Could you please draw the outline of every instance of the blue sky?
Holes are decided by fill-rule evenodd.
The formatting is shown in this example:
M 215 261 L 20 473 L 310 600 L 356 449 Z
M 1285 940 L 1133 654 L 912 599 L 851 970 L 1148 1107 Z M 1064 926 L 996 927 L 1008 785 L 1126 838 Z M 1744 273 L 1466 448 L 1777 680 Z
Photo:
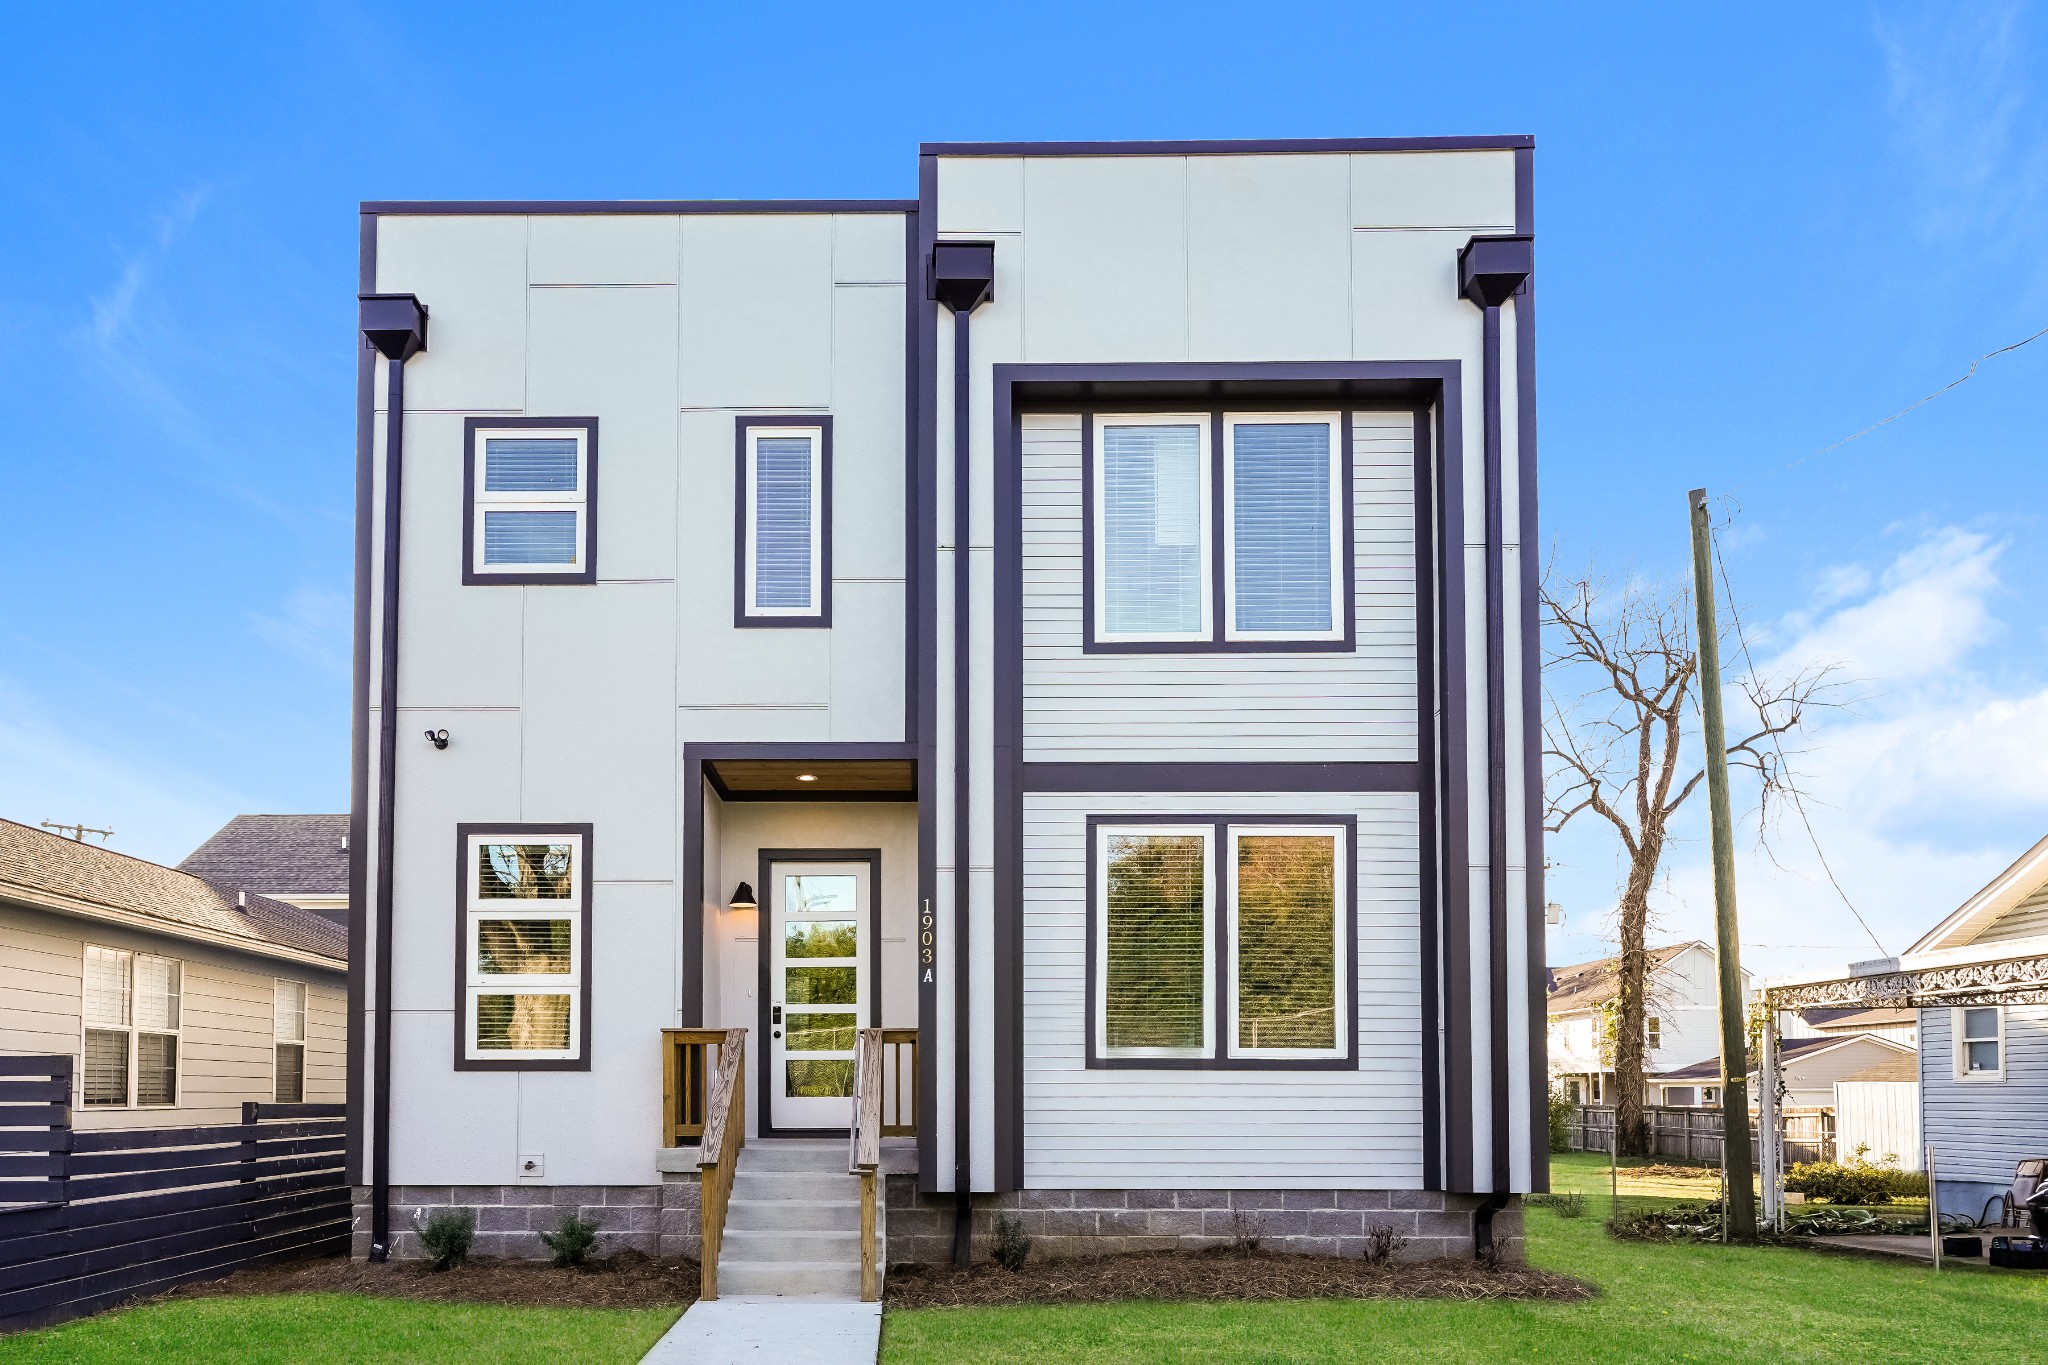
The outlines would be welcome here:
M 2026 4 L 1665 7 L 1329 5 L 746 6 L 341 4 L 10 9 L 0 39 L 19 61 L 0 95 L 10 136 L 0 143 L 0 384 L 8 393 L 8 533 L 0 539 L 0 816 L 113 825 L 117 849 L 175 861 L 232 812 L 342 809 L 346 802 L 356 202 L 366 198 L 911 196 L 919 140 L 1313 136 L 1525 132 L 1537 135 L 1544 530 L 1561 563 L 1660 580 L 1683 568 L 1687 487 L 1732 494 L 1727 562 L 1760 658 L 1841 662 L 1865 700 L 1812 738 L 1815 824 L 1847 891 L 1894 950 L 2048 830 L 2048 688 L 2042 435 L 2048 340 L 1991 361 L 1957 391 L 1828 455 L 1805 458 L 1954 379 L 1979 355 L 2048 326 L 2048 125 L 2037 74 L 2048 69 L 2048 20 Z M 1752 962 L 1767 969 L 1867 954 L 1869 943 L 1814 870 L 1795 826 L 1782 867 L 1746 852 L 1741 881 Z M 1555 841 L 1553 891 L 1570 913 L 1554 961 L 1599 953 L 1615 886 L 1613 847 L 1589 829 Z M 1709 907 L 1697 821 L 1688 821 L 1660 901 L 1667 935 L 1702 933 Z

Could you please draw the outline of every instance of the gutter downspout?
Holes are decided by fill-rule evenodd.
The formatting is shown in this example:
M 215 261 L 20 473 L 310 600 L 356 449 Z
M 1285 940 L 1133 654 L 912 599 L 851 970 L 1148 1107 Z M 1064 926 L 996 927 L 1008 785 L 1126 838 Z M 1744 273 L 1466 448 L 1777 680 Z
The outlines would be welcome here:
M 381 581 L 378 784 L 375 864 L 375 950 L 371 989 L 374 1001 L 371 1101 L 371 1262 L 387 1260 L 391 1243 L 389 1201 L 392 937 L 394 913 L 393 864 L 395 839 L 395 765 L 397 740 L 399 584 L 403 457 L 404 374 L 406 361 L 426 347 L 427 310 L 412 294 L 360 296 L 362 334 L 387 361 L 388 383 Z
M 931 275 L 933 297 L 951 310 L 954 317 L 953 530 L 954 548 L 953 660 L 954 1052 L 954 1260 L 964 1267 L 972 1262 L 971 1055 L 970 1051 L 971 773 L 969 760 L 971 661 L 971 418 L 970 317 L 975 308 L 992 298 L 993 243 L 948 241 L 934 244 Z

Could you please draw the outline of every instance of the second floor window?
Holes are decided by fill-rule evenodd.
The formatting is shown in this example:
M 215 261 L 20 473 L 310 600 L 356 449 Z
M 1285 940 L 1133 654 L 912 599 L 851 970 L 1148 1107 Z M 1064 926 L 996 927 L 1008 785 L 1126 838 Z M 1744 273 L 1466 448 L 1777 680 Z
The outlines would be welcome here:
M 1332 647 L 1347 639 L 1344 427 L 1341 413 L 1099 414 L 1092 418 L 1093 455 L 1088 498 L 1092 532 L 1086 552 L 1092 572 L 1090 646 L 1172 649 Z
M 829 626 L 830 523 L 830 420 L 822 417 L 789 421 L 767 418 L 740 418 L 737 625 Z
M 1653 1016 L 1646 1020 L 1646 1044 L 1648 1048 L 1654 1050 L 1662 1047 L 1661 1028 L 1661 1022 L 1660 1018 Z
M 465 583 L 594 582 L 595 419 L 520 419 L 501 426 L 470 418 L 466 482 L 469 498 L 464 579 Z
M 84 1055 L 82 1101 L 86 1107 L 163 1107 L 177 1104 L 182 995 L 182 966 L 177 960 L 94 945 L 84 946 Z

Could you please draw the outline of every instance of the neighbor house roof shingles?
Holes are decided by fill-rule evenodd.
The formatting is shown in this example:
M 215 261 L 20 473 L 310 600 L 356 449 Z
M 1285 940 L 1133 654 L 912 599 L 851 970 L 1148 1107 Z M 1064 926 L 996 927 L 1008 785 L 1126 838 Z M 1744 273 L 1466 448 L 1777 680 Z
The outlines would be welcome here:
M 1559 1014 L 1598 1007 L 1615 997 L 1618 992 L 1618 956 L 1552 969 L 1550 975 L 1553 985 L 1547 997 L 1547 1013 Z M 1691 943 L 1681 943 L 1648 950 L 1650 972 L 1654 972 L 1687 949 L 1698 945 Z
M 178 869 L 219 885 L 277 895 L 345 895 L 349 889 L 349 860 L 346 845 L 350 816 L 342 814 L 279 815 L 249 814 L 236 816 L 178 865 Z
M 76 913 L 108 912 L 106 918 L 152 921 L 174 937 L 183 929 L 212 941 L 232 940 L 254 949 L 281 948 L 332 960 L 337 967 L 347 961 L 347 931 L 317 914 L 254 894 L 239 898 L 235 889 L 216 886 L 192 874 L 0 819 L 0 898 Z

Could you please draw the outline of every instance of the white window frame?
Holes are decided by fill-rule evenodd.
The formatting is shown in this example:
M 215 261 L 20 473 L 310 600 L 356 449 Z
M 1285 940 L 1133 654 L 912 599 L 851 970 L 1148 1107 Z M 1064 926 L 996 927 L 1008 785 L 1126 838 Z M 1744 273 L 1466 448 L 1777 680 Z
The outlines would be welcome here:
M 464 840 L 464 867 L 463 1056 L 469 1062 L 571 1061 L 581 1059 L 583 974 L 587 970 L 583 896 L 587 850 L 583 835 L 570 831 L 471 832 Z M 483 899 L 479 893 L 479 853 L 488 844 L 570 845 L 569 896 L 564 899 Z M 570 924 L 570 971 L 566 974 L 484 974 L 480 961 L 479 923 L 486 920 L 562 920 Z M 483 995 L 564 995 L 569 999 L 568 1046 L 563 1049 L 481 1048 L 478 1044 L 478 1001 Z
M 751 425 L 746 428 L 744 555 L 744 614 L 751 617 L 811 619 L 824 616 L 824 522 L 827 515 L 824 465 L 826 440 L 823 426 L 786 425 Z M 809 545 L 808 604 L 800 607 L 758 605 L 757 530 L 760 503 L 758 493 L 758 450 L 761 439 L 785 439 L 805 436 L 811 443 L 810 476 L 810 501 L 811 517 Z
M 272 1054 L 273 1068 L 272 1089 L 273 1103 L 304 1102 L 308 1088 L 306 1066 L 307 1040 L 307 1021 L 311 1000 L 310 986 L 306 982 L 285 978 L 273 978 L 273 1040 Z M 300 1096 L 298 1101 L 285 1101 L 278 1094 L 279 1077 L 277 1063 L 279 1048 L 296 1045 L 300 1051 Z M 298 1030 L 296 1038 L 279 1031 L 284 1020 L 279 1011 L 286 988 L 297 989 L 299 1006 L 297 1012 Z
M 1699 1089 L 1701 1107 L 1715 1106 L 1721 1104 L 1721 1095 L 1719 1086 L 1702 1085 Z
M 1347 607 L 1343 601 L 1345 540 L 1343 524 L 1343 482 L 1342 414 L 1333 412 L 1224 413 L 1224 450 L 1222 460 L 1224 492 L 1223 525 L 1224 641 L 1335 641 L 1344 639 Z M 1314 632 L 1291 630 L 1265 631 L 1239 630 L 1234 622 L 1237 592 L 1236 574 L 1234 452 L 1238 425 L 1307 425 L 1323 423 L 1328 429 L 1329 526 L 1330 544 L 1329 582 L 1330 628 Z
M 1958 1006 L 1951 1009 L 1952 1055 L 1954 1078 L 1958 1083 L 1971 1084 L 2002 1083 L 2006 1080 L 2007 1050 L 2003 1006 Z M 1972 1071 L 1968 1064 L 1968 1043 L 1994 1041 L 1997 1047 L 1998 1068 L 1988 1071 Z M 1968 1039 L 1965 1035 L 1966 1018 L 1970 1010 L 1991 1010 L 1997 1031 L 1992 1039 Z
M 472 575 L 480 576 L 557 574 L 567 577 L 585 574 L 590 556 L 590 521 L 588 499 L 590 484 L 590 431 L 583 426 L 479 428 L 475 430 L 470 451 L 472 500 Z M 493 439 L 537 440 L 573 439 L 577 447 L 577 490 L 574 496 L 553 492 L 486 492 L 487 442 Z M 573 511 L 576 515 L 576 555 L 572 563 L 486 563 L 488 511 Z
M 1646 1050 L 1662 1050 L 1662 1022 L 1660 1016 L 1647 1016 L 1645 1023 L 1645 1036 Z
M 1297 824 L 1249 824 L 1228 826 L 1225 851 L 1227 960 L 1226 983 L 1230 1058 L 1285 1060 L 1334 1059 L 1348 1057 L 1351 1021 L 1345 1017 L 1351 966 L 1345 961 L 1347 942 L 1345 923 L 1349 913 L 1347 829 L 1341 825 Z M 1243 837 L 1327 837 L 1333 844 L 1332 874 L 1334 879 L 1332 909 L 1334 1047 L 1328 1048 L 1253 1048 L 1240 1045 L 1239 980 L 1238 846 Z
M 91 1110 L 167 1110 L 179 1108 L 183 1090 L 183 1066 L 185 1059 L 182 1036 L 186 995 L 182 959 L 104 944 L 84 943 L 81 952 L 81 1005 L 79 1038 L 78 1107 L 85 1110 L 85 1083 L 86 1035 L 91 1032 L 123 1033 L 127 1041 L 126 1094 L 120 1104 L 92 1104 Z M 125 1023 L 116 1025 L 92 1021 L 84 999 L 89 975 L 83 964 L 94 951 L 116 954 L 122 959 L 126 983 L 127 1006 Z M 143 961 L 165 962 L 173 968 L 177 979 L 175 1023 L 169 1027 L 146 1027 L 139 1022 L 140 989 L 138 968 Z M 139 1103 L 140 1039 L 144 1035 L 173 1038 L 172 1099 L 167 1105 Z
M 1212 415 L 1207 413 L 1118 413 L 1093 416 L 1091 487 L 1086 491 L 1090 501 L 1093 543 L 1087 547 L 1093 563 L 1093 640 L 1102 643 L 1211 643 L 1214 638 L 1214 603 L 1213 484 Z M 1113 426 L 1190 426 L 1198 430 L 1199 452 L 1197 483 L 1199 498 L 1197 556 L 1200 603 L 1198 629 L 1182 632 L 1117 632 L 1108 628 L 1108 581 L 1107 528 L 1104 499 L 1106 464 L 1103 431 Z
M 1094 943 L 1097 968 L 1093 1002 L 1097 1054 L 1108 1059 L 1207 1059 L 1216 1056 L 1215 1019 L 1215 913 L 1217 892 L 1214 824 L 1153 823 L 1141 820 L 1101 822 L 1096 825 Z M 1202 919 L 1203 931 L 1202 1007 L 1203 1043 L 1198 1049 L 1112 1047 L 1108 1044 L 1107 1003 L 1109 970 L 1108 909 L 1111 843 L 1116 836 L 1198 836 L 1202 841 L 1204 866 Z

